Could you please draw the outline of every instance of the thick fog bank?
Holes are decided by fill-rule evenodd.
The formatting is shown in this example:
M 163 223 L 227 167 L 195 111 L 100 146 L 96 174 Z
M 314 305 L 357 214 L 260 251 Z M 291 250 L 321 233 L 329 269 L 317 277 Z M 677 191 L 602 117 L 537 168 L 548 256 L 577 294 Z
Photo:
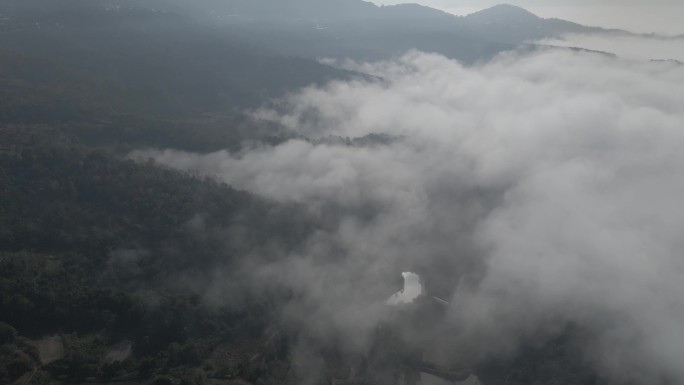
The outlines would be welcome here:
M 153 158 L 161 164 L 214 175 L 230 184 L 281 201 L 301 202 L 331 224 L 311 238 L 305 252 L 265 265 L 248 267 L 256 282 L 275 281 L 300 294 L 288 314 L 294 318 L 306 313 L 308 322 L 323 335 L 328 332 L 345 333 L 356 347 L 363 347 L 365 333 L 384 317 L 386 296 L 397 290 L 382 279 L 388 271 L 416 271 L 424 281 L 426 293 L 450 300 L 448 319 L 434 328 L 434 341 L 469 348 L 472 355 L 515 347 L 518 338 L 550 331 L 568 321 L 583 325 L 598 336 L 586 349 L 586 355 L 608 377 L 656 383 L 667 377 L 684 383 L 684 304 L 681 297 L 684 290 L 684 204 L 684 67 L 672 62 L 633 62 L 598 54 L 551 50 L 524 56 L 509 53 L 483 66 L 466 68 L 441 56 L 412 52 L 394 61 L 346 65 L 384 79 L 376 82 L 340 82 L 304 89 L 283 100 L 278 108 L 255 112 L 259 117 L 277 121 L 312 139 L 329 136 L 359 137 L 372 133 L 385 133 L 400 138 L 388 144 L 373 146 L 330 145 L 295 139 L 274 147 L 249 147 L 238 153 L 191 154 L 170 150 L 148 150 L 132 152 L 133 159 Z

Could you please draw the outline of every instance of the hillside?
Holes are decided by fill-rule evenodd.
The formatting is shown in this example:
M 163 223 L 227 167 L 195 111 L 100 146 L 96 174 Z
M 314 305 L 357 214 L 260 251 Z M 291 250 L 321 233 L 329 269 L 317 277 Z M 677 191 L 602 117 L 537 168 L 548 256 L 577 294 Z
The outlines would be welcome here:
M 360 159 L 386 153 L 405 138 L 380 131 L 346 136 L 297 130 L 293 119 L 263 120 L 254 112 L 263 106 L 280 113 L 302 88 L 317 86 L 326 92 L 366 82 L 381 90 L 391 81 L 329 66 L 319 59 L 390 60 L 412 50 L 442 54 L 467 66 L 482 62 L 532 39 L 596 30 L 561 20 L 542 19 L 522 9 L 504 4 L 462 18 L 413 3 L 382 7 L 362 0 L 203 0 L 195 2 L 155 0 L 8 0 L 0 2 L 0 383 L 16 385 L 67 384 L 225 385 L 414 384 L 421 371 L 450 379 L 477 375 L 483 385 L 576 384 L 607 384 L 583 358 L 582 343 L 595 336 L 573 322 L 559 322 L 549 334 L 519 336 L 524 342 L 518 350 L 494 346 L 507 354 L 464 355 L 467 345 L 429 355 L 424 344 L 438 333 L 452 333 L 443 321 L 450 316 L 439 298 L 423 298 L 402 309 L 383 308 L 381 315 L 354 309 L 353 316 L 321 320 L 313 316 L 321 300 L 329 309 L 350 299 L 341 295 L 329 300 L 300 282 L 305 278 L 280 279 L 286 268 L 334 266 L 321 280 L 319 289 L 348 274 L 366 272 L 379 282 L 377 290 L 358 295 L 390 296 L 401 271 L 399 259 L 380 273 L 372 263 L 350 268 L 345 263 L 359 256 L 333 235 L 356 236 L 357 227 L 383 221 L 394 202 L 353 204 L 313 200 L 283 201 L 228 185 L 218 174 L 176 170 L 150 158 L 131 157 L 131 151 L 155 149 L 188 158 L 205 155 L 228 161 L 223 169 L 239 174 L 238 162 L 251 170 L 260 167 L 259 155 L 286 143 L 293 147 L 265 161 L 282 161 L 275 170 L 258 175 L 256 183 L 268 187 L 301 148 L 311 148 L 312 169 L 291 180 L 294 188 L 316 179 L 321 190 L 339 180 L 365 181 L 341 151 L 359 149 Z M 452 247 L 435 247 L 435 266 L 416 265 L 434 276 L 450 276 Z M 338 331 L 352 323 L 375 322 L 361 343 Z M 339 155 L 330 163 L 342 170 L 338 176 L 325 174 L 318 156 L 327 150 Z M 442 194 L 467 197 L 466 216 L 481 209 L 460 186 Z M 367 179 L 404 178 L 401 170 L 380 169 Z M 366 238 L 357 243 L 364 256 L 383 254 Z M 418 233 L 431 239 L 452 229 L 427 226 Z M 429 286 L 446 297 L 460 283 Z M 414 239 L 388 236 L 392 243 L 413 246 Z M 383 198 L 398 193 L 382 186 L 376 192 Z M 320 117 L 314 109 L 300 112 L 314 122 Z M 349 188 L 349 201 L 369 191 Z M 358 118 L 337 104 L 328 108 Z M 497 200 L 497 190 L 482 198 Z M 398 192 L 409 195 L 416 185 Z

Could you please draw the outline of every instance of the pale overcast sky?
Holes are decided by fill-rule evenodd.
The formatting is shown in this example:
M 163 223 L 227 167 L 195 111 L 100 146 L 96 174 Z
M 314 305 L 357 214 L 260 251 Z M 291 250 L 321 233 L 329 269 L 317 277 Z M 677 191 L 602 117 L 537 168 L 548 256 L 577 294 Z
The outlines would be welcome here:
M 555 17 L 569 20 L 589 25 L 611 28 L 620 28 L 642 33 L 684 34 L 684 0 L 587 0 L 372 0 L 377 4 L 395 4 L 409 2 L 414 2 L 449 11 L 456 14 L 466 14 L 501 3 L 506 3 L 521 6 L 533 12 L 542 17 Z

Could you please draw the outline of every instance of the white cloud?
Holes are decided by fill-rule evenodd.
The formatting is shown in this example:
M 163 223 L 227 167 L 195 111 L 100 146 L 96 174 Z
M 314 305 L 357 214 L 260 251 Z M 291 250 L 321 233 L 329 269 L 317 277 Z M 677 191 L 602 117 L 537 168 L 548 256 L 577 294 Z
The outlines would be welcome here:
M 684 37 L 674 38 L 635 36 L 617 36 L 598 34 L 572 34 L 557 38 L 552 38 L 540 40 L 534 43 L 562 47 L 579 47 L 591 50 L 614 53 L 624 58 L 635 60 L 676 60 L 684 63 Z
M 354 340 L 383 317 L 381 307 L 391 289 L 382 279 L 388 272 L 414 271 L 423 277 L 428 294 L 449 290 L 452 295 L 451 321 L 469 332 L 451 337 L 463 342 L 477 335 L 479 349 L 496 348 L 509 337 L 544 328 L 549 321 L 572 321 L 595 328 L 598 335 L 592 357 L 609 373 L 652 379 L 664 373 L 684 382 L 684 305 L 680 297 L 684 289 L 684 240 L 680 234 L 684 224 L 684 178 L 684 86 L 684 67 L 671 63 L 634 62 L 591 53 L 550 50 L 523 56 L 508 54 L 480 67 L 466 68 L 441 56 L 412 52 L 395 61 L 349 65 L 384 78 L 384 82 L 335 82 L 321 88 L 309 87 L 283 101 L 282 111 L 259 111 L 261 117 L 268 117 L 314 138 L 329 135 L 360 136 L 379 131 L 402 138 L 391 145 L 372 147 L 316 145 L 296 139 L 277 146 L 247 149 L 238 155 L 225 152 L 206 155 L 166 151 L 137 151 L 132 157 L 153 157 L 163 164 L 215 174 L 231 184 L 277 200 L 302 202 L 320 216 L 336 216 L 336 224 L 312 237 L 306 253 L 260 271 L 269 277 L 275 276 L 304 294 L 307 314 L 322 331 L 344 331 L 352 325 Z M 441 333 L 434 342 L 445 342 Z

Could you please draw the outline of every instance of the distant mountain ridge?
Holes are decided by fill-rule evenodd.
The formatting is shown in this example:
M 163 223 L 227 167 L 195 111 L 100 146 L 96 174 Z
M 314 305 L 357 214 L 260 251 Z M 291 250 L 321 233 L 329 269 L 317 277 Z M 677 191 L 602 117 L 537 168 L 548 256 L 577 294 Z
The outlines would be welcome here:
M 408 3 L 393 5 L 378 5 L 362 0 L 170 0 L 62 0 L 58 2 L 45 0 L 5 0 L 0 6 L 0 13 L 7 14 L 37 10 L 46 13 L 67 13 L 71 10 L 90 11 L 105 9 L 135 8 L 166 12 L 239 16 L 250 19 L 290 20 L 347 21 L 390 20 L 397 19 L 429 22 L 451 23 L 453 27 L 460 27 L 495 41 L 511 41 L 532 35 L 546 37 L 550 34 L 584 31 L 597 32 L 603 29 L 590 27 L 558 19 L 544 19 L 520 7 L 508 4 L 501 4 L 464 16 L 456 16 L 440 10 L 414 3 Z M 514 28 L 526 32 L 523 34 L 513 31 L 513 37 L 509 34 Z
M 506 4 L 501 4 L 466 16 L 463 19 L 468 28 L 474 31 L 480 36 L 487 39 L 518 44 L 530 40 L 552 37 L 557 37 L 569 33 L 598 33 L 608 31 L 601 28 L 590 27 L 560 19 L 544 19 L 520 7 Z
M 412 49 L 437 53 L 467 63 L 487 60 L 498 53 L 538 39 L 555 38 L 570 33 L 603 33 L 609 31 L 557 19 L 543 19 L 520 7 L 502 4 L 465 16 L 458 16 L 418 4 L 378 5 L 362 0 L 92 0 L 62 0 L 58 3 L 46 0 L 5 0 L 0 6 L 0 13 L 6 15 L 36 15 L 63 29 L 90 22 L 96 25 L 105 11 L 120 18 L 143 17 L 154 17 L 157 23 L 178 23 L 183 17 L 220 28 L 233 38 L 276 54 L 316 59 L 325 57 L 361 60 L 380 60 L 390 58 Z M 34 25 L 44 25 L 43 20 L 33 20 Z
M 538 22 L 541 18 L 523 8 L 517 6 L 506 4 L 500 4 L 465 16 L 465 20 L 472 22 L 477 22 L 487 24 L 494 23 L 509 24 L 513 23 L 518 24 L 534 22 Z

